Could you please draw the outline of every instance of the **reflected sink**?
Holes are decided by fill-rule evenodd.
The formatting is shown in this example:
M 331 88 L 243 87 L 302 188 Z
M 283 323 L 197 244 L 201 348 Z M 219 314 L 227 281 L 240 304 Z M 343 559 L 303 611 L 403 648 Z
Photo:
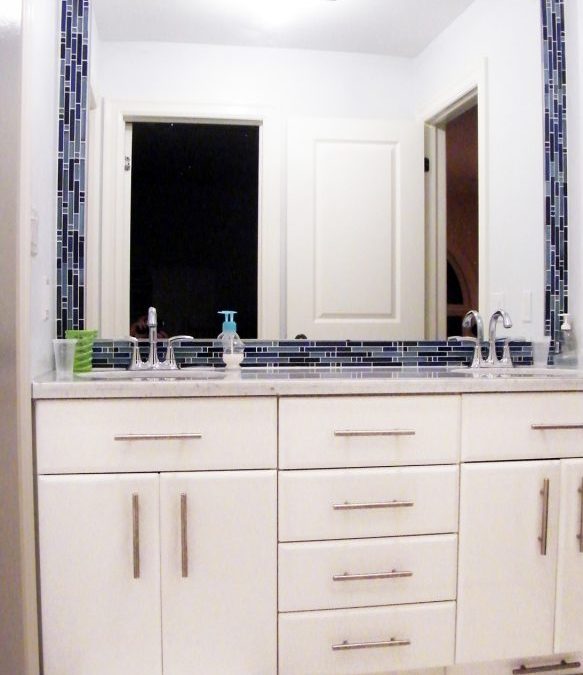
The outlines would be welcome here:
M 125 380 L 129 379 L 150 380 L 154 379 L 159 380 L 194 380 L 217 379 L 223 378 L 225 374 L 224 370 L 220 370 L 212 368 L 185 368 L 176 370 L 159 370 L 145 371 L 137 370 L 133 371 L 118 369 L 95 369 L 86 373 L 75 373 L 76 377 L 88 380 Z
M 541 367 L 523 366 L 525 367 L 505 368 L 492 368 L 470 369 L 469 367 L 454 369 L 453 372 L 462 373 L 476 377 L 498 377 L 513 378 L 517 377 L 521 378 L 528 377 L 548 378 L 559 377 L 583 377 L 583 370 L 548 367 Z

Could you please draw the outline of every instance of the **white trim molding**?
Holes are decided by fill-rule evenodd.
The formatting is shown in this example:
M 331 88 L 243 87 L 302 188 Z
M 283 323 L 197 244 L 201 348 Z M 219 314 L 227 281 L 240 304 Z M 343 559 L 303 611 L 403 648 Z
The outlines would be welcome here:
M 121 337 L 127 335 L 129 328 L 129 219 L 124 218 L 125 189 L 124 150 L 126 124 L 139 121 L 172 121 L 221 124 L 256 124 L 260 129 L 258 249 L 258 338 L 272 338 L 280 335 L 281 237 L 281 120 L 274 110 L 264 107 L 232 106 L 206 104 L 105 100 L 103 108 L 101 179 L 101 208 L 91 209 L 89 215 L 88 230 L 92 232 L 91 241 L 95 244 L 100 241 L 100 270 L 87 278 L 88 284 L 99 284 L 100 292 L 88 288 L 87 298 L 96 306 L 88 307 L 88 314 L 98 319 L 102 337 Z M 98 153 L 98 134 L 96 133 L 91 150 Z M 92 175 L 91 186 L 98 185 L 99 176 Z
M 479 231 L 478 239 L 479 271 L 479 311 L 486 316 L 489 306 L 489 217 L 488 200 L 489 196 L 488 157 L 488 112 L 487 59 L 483 59 L 461 79 L 442 92 L 437 99 L 417 116 L 426 126 L 426 150 L 429 154 L 431 173 L 426 182 L 426 224 L 427 242 L 426 257 L 427 275 L 426 294 L 427 302 L 426 339 L 445 338 L 445 313 L 447 305 L 445 295 L 445 262 L 446 258 L 445 227 L 446 214 L 444 189 L 445 152 L 444 131 L 446 123 L 478 103 L 478 209 Z

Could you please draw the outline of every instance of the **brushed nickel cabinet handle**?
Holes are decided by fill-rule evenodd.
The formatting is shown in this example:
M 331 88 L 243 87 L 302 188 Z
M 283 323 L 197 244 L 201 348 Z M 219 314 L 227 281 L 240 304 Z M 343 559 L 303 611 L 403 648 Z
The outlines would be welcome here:
M 121 434 L 113 436 L 115 441 L 139 441 L 162 440 L 173 440 L 196 439 L 202 439 L 202 433 L 195 432 L 197 433 L 183 433 L 161 434 Z
M 532 424 L 530 429 L 543 431 L 548 430 L 583 430 L 583 423 L 565 423 L 563 424 Z
M 558 664 L 553 664 L 549 665 L 528 667 L 524 664 L 519 667 L 512 670 L 513 675 L 526 675 L 534 673 L 540 673 L 561 670 L 575 669 L 581 666 L 581 662 L 568 662 L 563 660 Z
M 369 437 L 384 436 L 413 436 L 416 434 L 416 430 L 407 429 L 392 429 L 388 430 L 334 430 L 334 436 L 341 437 L 364 437 L 371 436 Z
M 332 645 L 332 650 L 338 651 L 362 649 L 377 648 L 384 648 L 404 646 L 409 646 L 412 642 L 407 639 L 398 639 L 392 638 L 389 640 L 372 642 L 350 643 L 348 641 L 344 641 L 340 644 Z
M 579 541 L 579 552 L 583 554 L 583 478 L 581 484 L 577 492 L 580 494 L 580 516 L 579 533 L 577 537 Z
M 136 579 L 140 578 L 140 540 L 139 517 L 139 495 L 135 493 L 132 496 L 132 512 L 133 556 L 133 578 Z
M 541 533 L 538 538 L 540 543 L 540 551 L 541 555 L 546 556 L 547 554 L 548 532 L 549 499 L 549 486 L 550 482 L 549 479 L 544 479 L 543 484 L 543 488 L 540 492 L 543 504 L 542 509 L 541 529 Z
M 188 577 L 188 552 L 187 529 L 187 495 L 183 492 L 180 496 L 180 515 L 181 537 L 181 571 L 183 579 Z
M 332 577 L 333 581 L 369 580 L 380 579 L 388 579 L 412 577 L 414 572 L 410 571 L 401 571 L 393 570 L 389 572 L 354 574 L 345 573 L 340 575 L 335 575 Z
M 399 508 L 414 507 L 414 501 L 393 500 L 388 502 L 353 503 L 334 504 L 332 508 L 335 510 L 352 510 L 371 509 L 394 508 Z

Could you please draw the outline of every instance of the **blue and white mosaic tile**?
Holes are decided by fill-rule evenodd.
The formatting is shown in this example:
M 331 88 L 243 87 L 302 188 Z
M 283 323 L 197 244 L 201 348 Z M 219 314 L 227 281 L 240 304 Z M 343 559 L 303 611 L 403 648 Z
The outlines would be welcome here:
M 64 337 L 66 328 L 84 328 L 85 320 L 84 296 L 85 290 L 85 214 L 87 114 L 89 27 L 89 0 L 61 0 L 59 113 L 58 128 L 57 242 L 56 309 L 57 337 Z
M 542 31 L 544 75 L 544 130 L 545 134 L 544 153 L 545 187 L 545 334 L 552 337 L 553 343 L 559 338 L 561 314 L 568 311 L 568 251 L 567 170 L 567 119 L 564 0 L 542 0 Z
M 388 367 L 399 369 L 406 367 L 427 368 L 465 366 L 470 365 L 473 355 L 473 344 L 450 341 L 394 341 L 390 342 L 370 341 L 303 341 L 299 340 L 281 341 L 245 340 L 245 357 L 241 367 L 264 368 L 347 368 Z M 175 342 L 176 361 L 180 366 L 223 367 L 221 342 L 215 340 L 190 340 Z M 96 340 L 93 351 L 93 367 L 98 368 L 128 368 L 133 346 L 127 341 Z M 532 347 L 530 342 L 516 341 L 510 343 L 512 359 L 516 366 L 532 365 Z M 140 349 L 144 361 L 147 355 L 148 343 L 141 340 Z M 165 341 L 159 341 L 159 357 L 164 358 L 166 345 Z M 497 344 L 497 355 L 502 358 L 503 341 Z M 484 358 L 487 354 L 487 346 L 484 346 Z

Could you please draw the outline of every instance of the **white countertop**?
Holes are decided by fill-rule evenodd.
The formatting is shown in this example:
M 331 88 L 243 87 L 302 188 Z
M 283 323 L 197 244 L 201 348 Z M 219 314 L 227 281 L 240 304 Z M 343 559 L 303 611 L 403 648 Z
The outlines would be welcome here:
M 124 379 L 108 380 L 92 379 L 90 374 L 67 381 L 56 381 L 54 372 L 36 378 L 31 386 L 33 399 L 138 398 L 247 396 L 294 396 L 457 393 L 490 392 L 494 393 L 521 392 L 583 391 L 583 371 L 574 371 L 553 376 L 526 373 L 529 367 L 512 370 L 501 375 L 482 371 L 435 369 L 396 369 L 378 368 L 330 370 L 321 368 L 302 369 L 244 370 L 232 372 L 221 371 L 211 379 L 164 379 L 148 380 Z M 526 374 L 516 375 L 516 370 Z

